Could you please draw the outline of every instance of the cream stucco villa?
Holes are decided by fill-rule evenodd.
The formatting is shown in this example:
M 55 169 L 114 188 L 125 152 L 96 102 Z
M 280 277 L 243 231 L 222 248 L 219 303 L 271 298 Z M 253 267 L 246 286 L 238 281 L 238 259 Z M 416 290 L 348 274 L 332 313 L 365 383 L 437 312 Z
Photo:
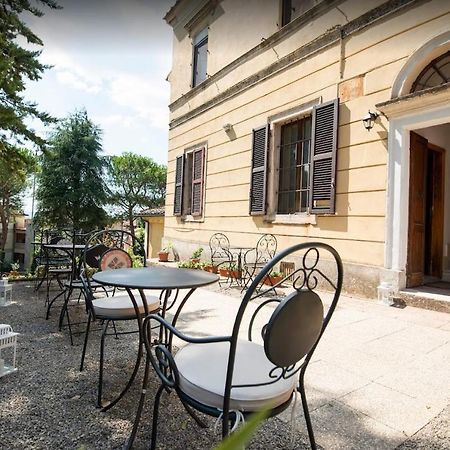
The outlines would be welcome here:
M 345 262 L 345 291 L 373 297 L 382 283 L 396 291 L 438 280 L 450 281 L 450 1 L 440 0 L 245 0 L 178 0 L 164 18 L 173 27 L 173 64 L 169 79 L 171 86 L 167 198 L 163 235 L 185 256 L 201 244 L 206 248 L 213 232 L 225 232 L 234 245 L 252 246 L 263 232 L 276 234 L 279 249 L 301 241 L 320 240 L 335 246 Z

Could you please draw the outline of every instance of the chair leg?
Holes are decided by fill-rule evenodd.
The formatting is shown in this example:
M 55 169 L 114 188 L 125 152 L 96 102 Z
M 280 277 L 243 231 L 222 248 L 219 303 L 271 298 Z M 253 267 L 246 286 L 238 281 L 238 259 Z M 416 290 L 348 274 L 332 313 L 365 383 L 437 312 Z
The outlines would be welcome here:
M 191 407 L 182 400 L 180 399 L 185 409 L 188 413 L 195 421 L 201 428 L 208 428 L 208 426 L 194 411 Z
M 306 423 L 310 442 L 312 450 L 316 450 L 317 448 L 316 444 L 310 416 L 306 396 L 304 384 L 304 372 L 302 371 L 299 378 L 299 389 L 301 396 L 302 404 Z
M 103 325 L 101 337 L 100 354 L 99 369 L 98 392 L 97 403 L 97 407 L 100 408 L 102 407 L 102 392 L 103 376 L 104 354 L 104 347 L 106 334 L 109 323 L 109 320 L 105 320 Z
M 158 390 L 155 397 L 153 412 L 152 429 L 151 445 L 150 449 L 155 450 L 156 448 L 157 431 L 158 417 L 160 400 L 162 393 L 164 390 L 164 385 L 161 385 Z
M 82 353 L 81 361 L 80 366 L 80 371 L 82 371 L 84 366 L 84 362 L 87 346 L 90 328 L 91 319 L 91 315 L 89 312 L 87 326 L 86 328 L 84 342 Z

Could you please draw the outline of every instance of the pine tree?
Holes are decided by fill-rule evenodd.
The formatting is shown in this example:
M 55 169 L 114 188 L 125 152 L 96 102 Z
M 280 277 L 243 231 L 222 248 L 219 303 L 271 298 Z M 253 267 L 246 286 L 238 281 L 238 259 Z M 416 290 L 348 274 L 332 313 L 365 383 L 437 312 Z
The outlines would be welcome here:
M 13 152 L 16 145 L 31 142 L 42 148 L 45 141 L 34 132 L 24 121 L 28 118 L 38 119 L 47 124 L 54 120 L 46 113 L 39 111 L 36 103 L 26 101 L 23 96 L 26 80 L 36 81 L 40 79 L 43 73 L 49 66 L 39 63 L 38 58 L 41 52 L 27 49 L 19 45 L 20 38 L 25 39 L 27 43 L 42 46 L 43 44 L 40 38 L 31 31 L 20 17 L 24 12 L 28 12 L 39 18 L 44 14 L 27 0 L 0 0 L 0 159 L 5 159 Z M 59 7 L 54 0 L 41 0 L 35 2 L 57 10 Z
M 104 170 L 104 160 L 101 156 L 101 131 L 88 117 L 86 111 L 80 111 L 74 113 L 60 122 L 49 142 L 49 148 L 42 156 L 42 169 L 38 179 L 38 187 L 36 193 L 36 197 L 38 204 L 35 221 L 38 225 L 56 228 L 70 228 L 87 231 L 105 226 L 108 220 L 107 215 L 103 207 L 106 201 L 106 194 L 102 178 Z

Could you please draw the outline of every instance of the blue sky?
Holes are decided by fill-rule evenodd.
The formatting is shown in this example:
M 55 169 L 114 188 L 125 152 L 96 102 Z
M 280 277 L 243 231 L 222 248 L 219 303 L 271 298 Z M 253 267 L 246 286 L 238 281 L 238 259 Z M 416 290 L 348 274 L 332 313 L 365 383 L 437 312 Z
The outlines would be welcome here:
M 40 61 L 55 66 L 46 71 L 40 81 L 27 83 L 26 98 L 38 102 L 39 107 L 57 117 L 63 117 L 77 109 L 86 108 L 89 116 L 103 131 L 103 147 L 105 154 L 119 154 L 125 151 L 130 151 L 151 157 L 159 163 L 167 164 L 169 83 L 165 80 L 170 70 L 172 42 L 171 28 L 163 21 L 163 17 L 174 2 L 169 0 L 59 0 L 63 9 L 54 11 L 41 7 L 45 14 L 41 19 L 30 16 L 24 17 L 29 26 L 45 42 Z M 42 134 L 48 133 L 39 123 L 32 124 Z

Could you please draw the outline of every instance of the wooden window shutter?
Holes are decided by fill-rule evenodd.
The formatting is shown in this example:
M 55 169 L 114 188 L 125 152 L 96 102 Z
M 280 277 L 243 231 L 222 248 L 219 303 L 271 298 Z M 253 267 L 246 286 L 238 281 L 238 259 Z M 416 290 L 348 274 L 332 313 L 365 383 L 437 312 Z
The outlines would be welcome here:
M 335 212 L 336 166 L 337 143 L 338 137 L 338 117 L 339 99 L 334 100 L 317 106 L 313 109 L 312 130 L 311 161 L 310 191 L 309 204 L 311 213 L 320 214 L 331 214 Z
M 184 169 L 184 155 L 176 157 L 175 187 L 174 200 L 174 208 L 173 212 L 174 216 L 182 216 L 183 191 Z
M 204 164 L 205 147 L 201 147 L 201 148 L 194 150 L 193 154 L 192 177 L 192 190 L 191 211 L 192 216 L 200 216 L 202 213 L 203 200 Z
M 268 124 L 253 130 L 252 155 L 251 177 L 250 190 L 250 215 L 264 215 L 266 212 L 266 196 L 267 174 L 267 158 L 269 135 L 269 126 Z

